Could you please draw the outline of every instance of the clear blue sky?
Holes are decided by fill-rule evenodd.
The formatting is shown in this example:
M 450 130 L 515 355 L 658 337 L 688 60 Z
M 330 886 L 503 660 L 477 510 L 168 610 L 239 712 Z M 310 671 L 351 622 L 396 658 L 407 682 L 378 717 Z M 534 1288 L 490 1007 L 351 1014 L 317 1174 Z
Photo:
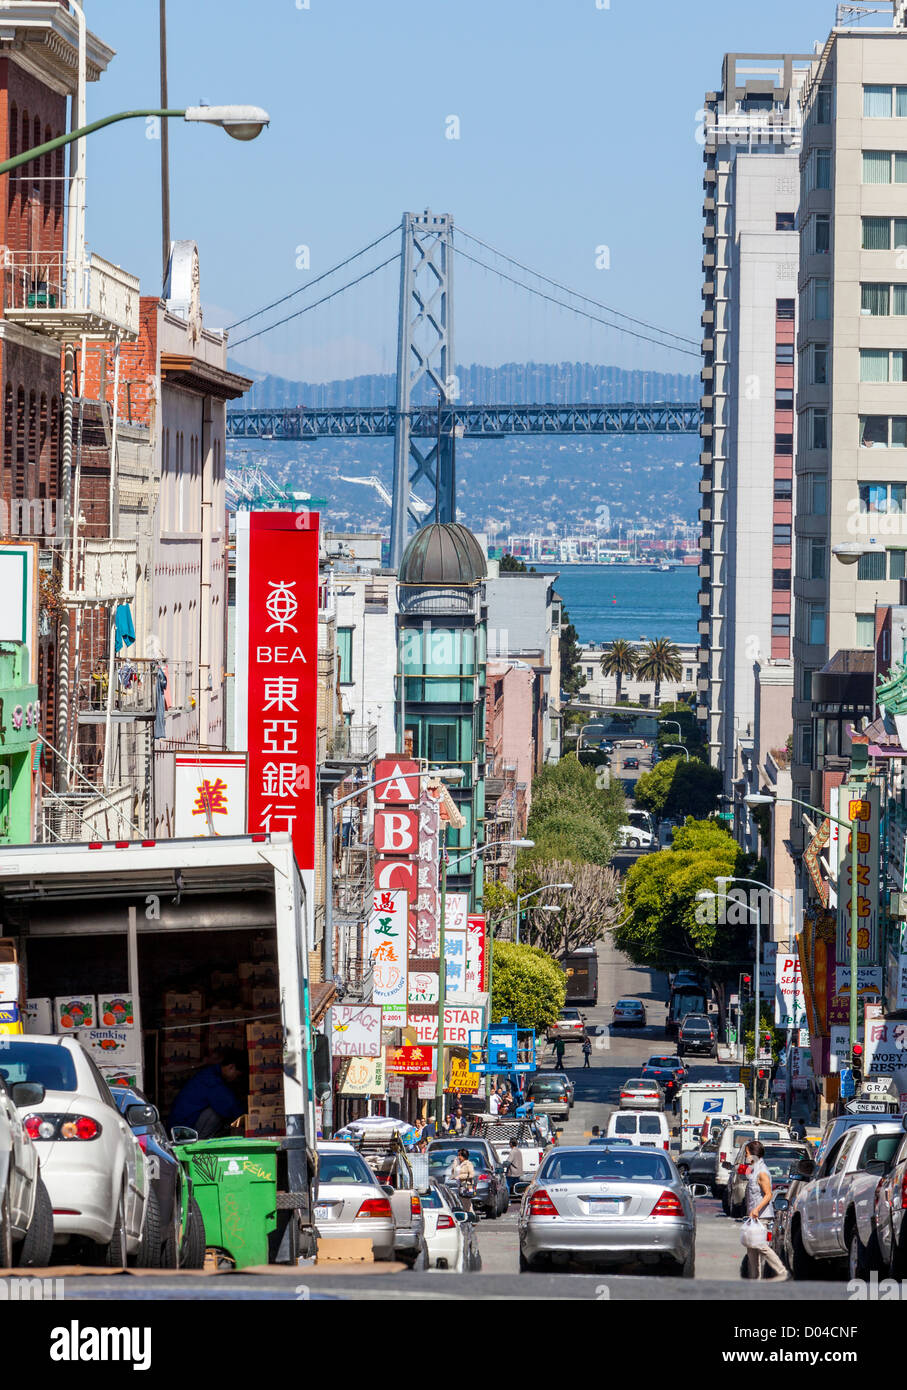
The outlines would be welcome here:
M 701 272 L 701 148 L 694 139 L 703 92 L 717 85 L 724 51 L 810 51 L 834 21 L 835 0 L 609 0 L 494 0 L 308 0 L 175 0 L 168 0 L 171 105 L 245 100 L 268 107 L 273 125 L 258 141 L 243 146 L 214 131 L 171 123 L 172 234 L 199 242 L 203 298 L 214 326 L 230 322 L 304 282 L 398 222 L 402 212 L 430 206 L 498 247 L 598 299 L 698 340 Z M 496 283 L 463 269 L 457 284 L 457 343 L 460 360 L 587 359 L 697 371 L 697 359 L 634 347 L 624 339 L 540 308 L 517 312 Z M 96 251 L 139 273 L 147 292 L 159 285 L 159 146 L 137 121 L 94 135 L 89 146 L 88 233 Z M 308 318 L 265 339 L 254 365 L 329 377 L 392 364 L 396 281 L 386 270 L 356 309 Z M 89 116 L 158 102 L 157 0 L 84 0 L 89 26 L 118 51 L 106 75 L 89 89 Z M 296 247 L 311 247 L 311 271 L 296 269 Z M 595 269 L 596 246 L 609 246 L 611 269 Z M 460 139 L 445 139 L 445 119 L 460 119 Z

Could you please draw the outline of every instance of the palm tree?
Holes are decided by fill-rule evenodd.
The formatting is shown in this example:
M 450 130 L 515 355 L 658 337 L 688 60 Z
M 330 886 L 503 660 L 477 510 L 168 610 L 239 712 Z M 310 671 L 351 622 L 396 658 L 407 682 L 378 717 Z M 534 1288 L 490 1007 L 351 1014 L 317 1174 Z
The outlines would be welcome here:
M 649 642 L 637 662 L 637 678 L 645 680 L 653 680 L 655 685 L 654 702 L 656 707 L 660 707 L 660 698 L 661 684 L 663 680 L 680 681 L 682 674 L 682 659 L 678 648 L 669 638 L 659 638 Z
M 624 639 L 616 639 L 602 655 L 600 663 L 600 668 L 603 675 L 612 675 L 616 677 L 616 700 L 620 702 L 623 677 L 633 675 L 637 669 L 637 655 L 630 643 Z

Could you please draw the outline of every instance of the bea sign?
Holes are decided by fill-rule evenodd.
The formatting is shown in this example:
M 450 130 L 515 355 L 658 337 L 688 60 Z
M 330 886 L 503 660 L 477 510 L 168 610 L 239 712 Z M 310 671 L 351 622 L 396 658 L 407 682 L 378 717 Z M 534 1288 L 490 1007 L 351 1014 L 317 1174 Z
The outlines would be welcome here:
M 375 851 L 383 855 L 415 855 L 418 850 L 418 830 L 419 818 L 417 812 L 408 810 L 378 810 L 375 814 Z

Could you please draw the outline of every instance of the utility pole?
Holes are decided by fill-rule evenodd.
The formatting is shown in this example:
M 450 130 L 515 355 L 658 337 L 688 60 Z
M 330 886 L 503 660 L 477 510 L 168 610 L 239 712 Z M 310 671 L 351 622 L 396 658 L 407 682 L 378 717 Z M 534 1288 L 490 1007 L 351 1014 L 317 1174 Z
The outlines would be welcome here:
M 163 119 L 160 123 L 161 166 L 162 261 L 162 287 L 166 282 L 169 264 L 171 239 L 170 216 L 169 137 L 169 122 Z M 166 0 L 159 0 L 160 66 L 160 101 L 161 109 L 168 109 L 167 41 L 166 32 Z

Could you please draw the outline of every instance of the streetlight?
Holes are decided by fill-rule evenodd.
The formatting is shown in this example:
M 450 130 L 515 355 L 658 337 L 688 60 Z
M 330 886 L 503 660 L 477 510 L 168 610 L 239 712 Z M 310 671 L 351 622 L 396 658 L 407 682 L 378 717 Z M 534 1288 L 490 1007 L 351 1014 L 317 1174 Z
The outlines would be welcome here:
M 678 731 L 678 740 L 682 740 L 683 732 L 679 721 L 670 719 L 662 718 L 658 721 L 665 725 L 670 724 L 676 727 Z M 670 745 L 674 747 L 679 745 Z
M 738 904 L 755 916 L 756 930 L 756 961 L 754 995 L 755 1010 L 754 1025 L 754 1053 L 752 1073 L 752 1085 L 754 1112 L 757 1102 L 757 1067 L 761 1028 L 760 974 L 761 956 L 761 912 L 759 904 L 754 908 L 749 904 Z M 704 902 L 712 900 L 718 900 L 739 902 L 739 900 L 729 898 L 727 894 L 718 894 L 712 890 L 704 889 L 697 892 L 697 901 Z M 745 1038 L 744 1040 L 744 1062 L 745 1060 Z
M 574 885 L 570 882 L 544 885 L 530 893 L 517 896 L 516 907 L 516 937 L 515 944 L 519 944 L 519 936 L 521 909 L 521 904 L 540 894 L 553 890 L 560 890 L 567 891 L 572 890 Z
M 682 744 L 674 744 L 672 743 L 664 745 L 664 749 L 677 749 L 683 752 L 685 756 L 685 760 L 688 765 L 690 758 L 688 749 Z
M 858 962 L 858 860 L 857 835 L 850 821 L 845 821 L 818 807 L 792 796 L 774 796 L 762 794 L 751 794 L 744 797 L 745 804 L 751 809 L 763 805 L 775 805 L 780 802 L 799 805 L 816 815 L 827 819 L 850 832 L 851 870 L 850 948 L 850 1048 L 852 1057 L 854 1047 L 857 1043 L 857 984 Z
M 352 792 L 336 800 L 330 788 L 325 795 L 326 883 L 324 937 L 325 943 L 325 978 L 331 980 L 334 976 L 333 899 L 335 869 L 334 852 L 334 813 L 338 808 L 362 795 L 362 793 L 398 780 L 401 774 L 398 769 L 392 775 L 361 784 Z M 415 774 L 416 780 L 433 779 L 446 782 L 457 782 L 465 778 L 464 768 L 441 768 L 429 770 Z M 327 1138 L 331 1134 L 333 1122 L 333 1090 L 325 1096 L 323 1115 L 323 1130 Z M 443 926 L 444 898 L 442 889 L 441 919 L 442 949 L 443 953 Z M 442 875 L 445 881 L 444 866 L 442 861 Z M 443 967 L 441 977 L 443 981 Z
M 854 541 L 841 543 L 832 547 L 832 553 L 839 562 L 848 566 L 857 563 L 861 557 L 869 551 L 869 547 L 861 542 Z

